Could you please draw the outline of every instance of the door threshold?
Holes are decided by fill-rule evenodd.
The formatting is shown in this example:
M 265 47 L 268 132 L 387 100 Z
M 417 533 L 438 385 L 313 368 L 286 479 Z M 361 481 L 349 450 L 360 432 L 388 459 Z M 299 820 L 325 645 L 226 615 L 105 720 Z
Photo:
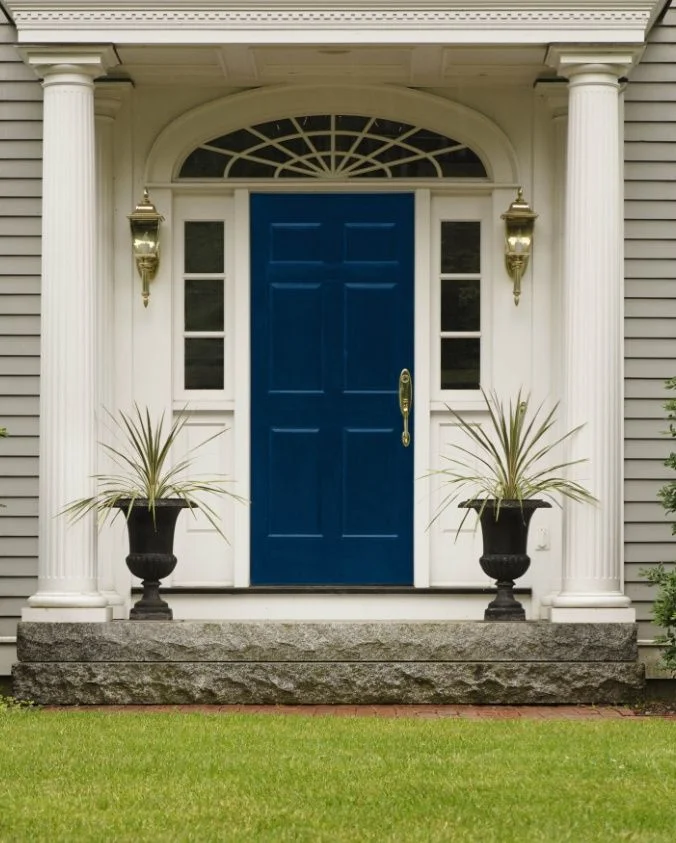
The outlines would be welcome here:
M 321 595 L 325 594 L 346 595 L 435 595 L 447 594 L 456 595 L 470 595 L 493 594 L 497 591 L 494 586 L 446 586 L 419 588 L 411 586 L 360 585 L 356 586 L 334 585 L 292 585 L 284 586 L 263 585 L 250 587 L 200 586 L 184 586 L 162 587 L 160 592 L 167 594 L 196 595 L 200 594 L 223 595 L 296 594 Z M 514 594 L 532 595 L 532 587 L 514 587 Z M 143 589 L 137 586 L 132 588 L 132 594 L 141 594 Z

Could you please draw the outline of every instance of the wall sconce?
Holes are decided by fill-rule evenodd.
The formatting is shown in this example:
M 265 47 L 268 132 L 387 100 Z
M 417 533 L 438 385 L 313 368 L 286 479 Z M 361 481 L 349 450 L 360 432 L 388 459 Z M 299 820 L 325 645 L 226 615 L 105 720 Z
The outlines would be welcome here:
M 159 264 L 159 232 L 160 224 L 164 219 L 150 200 L 147 189 L 145 189 L 142 202 L 136 205 L 135 209 L 128 217 L 132 234 L 133 254 L 139 274 L 142 280 L 142 295 L 144 308 L 148 306 L 149 292 L 149 283 L 155 277 Z
M 529 204 L 524 200 L 522 189 L 519 186 L 516 198 L 501 217 L 505 222 L 505 264 L 508 273 L 513 282 L 514 303 L 518 306 L 521 292 L 521 280 L 527 268 L 531 253 L 534 227 L 534 222 L 538 215 L 534 213 Z

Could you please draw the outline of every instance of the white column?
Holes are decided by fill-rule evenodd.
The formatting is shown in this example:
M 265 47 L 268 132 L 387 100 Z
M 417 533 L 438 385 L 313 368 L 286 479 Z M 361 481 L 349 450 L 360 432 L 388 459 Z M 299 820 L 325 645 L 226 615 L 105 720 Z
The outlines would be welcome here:
M 545 101 L 550 118 L 550 160 L 552 215 L 551 257 L 550 298 L 550 318 L 546 326 L 550 339 L 551 357 L 554 362 L 551 369 L 551 395 L 559 398 L 562 393 L 562 333 L 561 314 L 563 310 L 562 290 L 563 284 L 563 262 L 565 219 L 565 195 L 568 121 L 568 85 L 562 80 L 545 80 L 536 82 L 536 93 Z M 561 579 L 561 571 L 551 571 L 551 588 L 556 588 L 540 597 L 540 618 L 549 620 L 552 600 L 556 596 Z
M 93 79 L 113 63 L 111 48 L 24 48 L 24 58 L 44 79 L 42 277 L 41 300 L 41 367 L 38 589 L 21 615 L 24 621 L 106 621 L 112 616 L 106 600 L 98 591 L 96 564 L 96 526 L 94 514 L 73 524 L 60 514 L 67 503 L 93 493 L 96 468 L 96 427 L 95 418 L 97 357 L 96 336 L 96 244 L 97 236 L 95 180 L 94 102 Z
M 98 442 L 110 441 L 110 424 L 106 422 L 106 411 L 115 412 L 114 376 L 115 368 L 113 317 L 115 311 L 114 296 L 114 188 L 115 118 L 123 102 L 129 94 L 131 83 L 122 80 L 114 82 L 98 82 L 95 87 L 96 193 L 97 211 L 97 316 L 96 320 L 97 398 L 95 404 Z M 123 564 L 124 555 L 116 555 L 116 548 L 109 531 L 102 531 L 98 537 L 98 588 L 111 607 L 114 619 L 126 617 L 124 598 L 115 590 L 115 563 Z M 103 473 L 110 468 L 100 448 L 97 453 L 97 473 Z
M 619 78 L 627 72 L 639 55 L 630 49 L 580 52 L 559 48 L 549 52 L 555 58 L 559 73 L 569 79 L 569 104 L 565 224 L 563 256 L 563 286 L 564 414 L 566 431 L 582 423 L 585 428 L 569 442 L 567 459 L 588 461 L 572 469 L 570 475 L 584 484 L 600 500 L 597 506 L 566 501 L 564 516 L 563 589 L 552 601 L 551 620 L 555 622 L 583 622 L 594 621 L 633 622 L 636 615 L 623 591 L 623 254 L 622 161 L 620 153 Z

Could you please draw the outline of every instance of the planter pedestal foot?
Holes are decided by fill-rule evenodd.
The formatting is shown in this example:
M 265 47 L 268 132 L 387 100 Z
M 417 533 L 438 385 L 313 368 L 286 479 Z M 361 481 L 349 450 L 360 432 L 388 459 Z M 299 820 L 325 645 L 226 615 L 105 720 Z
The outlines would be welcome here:
M 164 621 L 173 619 L 173 614 L 172 610 L 166 602 L 162 600 L 159 594 L 159 590 L 160 584 L 159 580 L 143 580 L 142 584 L 144 589 L 142 597 L 132 608 L 129 616 L 130 620 L 155 620 Z
M 514 580 L 503 580 L 496 582 L 497 590 L 497 595 L 495 599 L 491 601 L 485 611 L 484 616 L 484 621 L 526 621 L 525 611 L 521 603 L 514 598 L 513 594 Z

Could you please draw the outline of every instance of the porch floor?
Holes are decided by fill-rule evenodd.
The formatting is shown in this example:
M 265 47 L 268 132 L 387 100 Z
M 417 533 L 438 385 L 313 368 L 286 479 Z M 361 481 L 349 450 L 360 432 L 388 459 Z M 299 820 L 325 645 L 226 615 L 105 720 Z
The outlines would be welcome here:
M 636 626 L 629 624 L 553 624 L 548 622 L 496 623 L 457 621 L 300 622 L 266 621 L 114 621 L 106 624 L 21 623 L 18 632 L 18 661 L 13 670 L 15 696 L 46 705 L 370 705 L 617 705 L 634 701 L 644 688 L 644 667 L 638 663 Z

